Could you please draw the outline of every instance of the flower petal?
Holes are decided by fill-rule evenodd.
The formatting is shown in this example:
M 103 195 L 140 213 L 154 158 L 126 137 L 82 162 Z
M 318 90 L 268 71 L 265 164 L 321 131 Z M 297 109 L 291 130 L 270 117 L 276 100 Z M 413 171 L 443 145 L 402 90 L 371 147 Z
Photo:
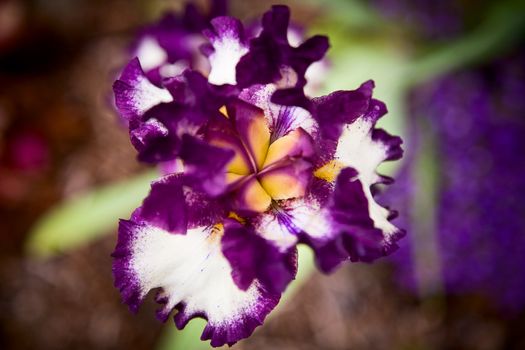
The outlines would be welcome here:
M 215 18 L 210 22 L 214 30 L 204 30 L 204 35 L 209 39 L 214 51 L 209 54 L 211 70 L 208 77 L 209 82 L 217 85 L 228 84 L 235 85 L 236 81 L 235 68 L 240 59 L 248 50 L 244 37 L 244 29 L 241 22 L 234 18 L 225 16 Z
M 169 90 L 176 102 L 187 107 L 192 109 L 196 112 L 201 113 L 202 122 L 206 122 L 210 116 L 218 114 L 220 108 L 226 104 L 231 94 L 235 92 L 235 87 L 227 85 L 223 86 L 216 86 L 209 83 L 207 78 L 199 72 L 192 70 L 186 70 L 182 75 L 168 79 L 163 82 L 165 87 Z
M 113 88 L 115 96 L 115 103 L 119 112 L 123 118 L 129 121 L 135 120 L 141 116 L 149 109 L 161 103 L 171 102 L 173 99 L 168 90 L 160 88 L 151 83 L 145 75 L 137 58 L 129 62 L 123 71 L 119 79 L 113 84 Z
M 265 240 L 269 241 L 282 252 L 288 251 L 295 246 L 298 241 L 297 231 L 294 225 L 292 227 L 288 216 L 281 213 L 281 211 L 270 211 L 272 212 L 263 213 L 252 219 L 252 224 L 257 234 L 264 238 Z
M 165 86 L 175 100 L 170 103 L 162 103 L 155 106 L 150 109 L 140 117 L 130 120 L 129 124 L 132 142 L 139 153 L 139 160 L 150 163 L 172 161 L 179 155 L 181 144 L 181 139 L 184 134 L 195 136 L 202 129 L 203 125 L 211 120 L 224 119 L 218 110 L 225 102 L 226 98 L 212 87 L 202 75 L 193 71 L 187 71 L 182 75 L 165 81 Z
M 222 251 L 232 267 L 232 276 L 238 287 L 244 290 L 248 289 L 254 280 L 258 280 L 270 291 L 274 293 L 282 293 L 290 281 L 294 279 L 296 272 L 296 249 L 292 248 L 284 252 L 282 252 L 269 241 L 257 235 L 252 228 L 242 225 L 235 221 L 231 220 L 225 224 L 225 231 L 222 241 Z
M 156 68 L 162 66 L 166 61 L 167 63 L 168 56 L 165 50 L 160 46 L 158 41 L 155 37 L 150 35 L 145 35 L 147 36 L 142 37 L 135 51 L 136 55 L 139 60 L 144 71 L 148 71 Z
M 275 84 L 268 84 L 266 85 L 254 85 L 241 91 L 239 98 L 262 109 L 266 117 L 270 119 L 269 124 L 272 130 L 272 140 L 275 140 L 298 128 L 301 128 L 311 135 L 317 130 L 317 122 L 312 116 L 309 111 L 297 105 L 283 105 L 271 102 L 275 93 L 284 90 L 276 90 Z
M 252 163 L 251 158 L 243 144 L 239 138 L 230 120 L 222 116 L 218 118 L 211 119 L 207 126 L 205 133 L 205 137 L 206 141 L 215 146 L 230 150 L 234 152 L 234 157 L 230 162 L 228 166 L 227 171 L 234 174 L 243 175 L 247 175 L 252 173 L 255 171 L 255 167 Z
M 368 187 L 360 181 L 357 170 L 351 168 L 344 168 L 337 178 L 334 190 L 327 203 L 323 208 L 312 206 L 311 203 L 305 204 L 298 203 L 289 213 L 292 222 L 301 230 L 301 239 L 312 247 L 315 251 L 318 264 L 323 271 L 329 272 L 345 260 L 369 262 L 386 255 L 397 249 L 396 241 L 404 235 L 404 231 L 393 226 L 388 220 L 392 218 L 389 211 L 381 207 L 373 200 Z
M 382 102 L 372 99 L 369 104 L 369 108 L 365 114 L 351 123 L 345 126 L 341 135 L 334 157 L 346 167 L 354 167 L 359 173 L 360 179 L 366 184 L 371 185 L 381 180 L 376 171 L 377 168 L 382 161 L 398 159 L 402 156 L 403 152 L 401 148 L 402 139 L 390 135 L 383 130 L 374 128 L 378 119 L 386 113 L 386 107 Z
M 119 236 L 116 250 L 112 255 L 114 259 L 113 269 L 116 287 L 120 289 L 123 299 L 130 307 L 131 311 L 136 311 L 148 292 L 156 288 L 163 288 L 156 299 L 164 305 L 158 312 L 159 319 L 166 320 L 173 309 L 180 310 L 174 317 L 176 326 L 181 330 L 192 318 L 203 317 L 208 321 L 202 335 L 201 340 L 211 339 L 211 346 L 231 345 L 250 335 L 256 327 L 262 324 L 266 316 L 278 303 L 281 294 L 271 293 L 256 279 L 247 290 L 242 290 L 237 287 L 231 277 L 232 271 L 227 259 L 221 254 L 220 233 L 217 229 L 189 229 L 186 235 L 173 235 L 159 228 L 122 219 L 119 228 Z
M 138 152 L 138 160 L 149 163 L 156 163 L 174 160 L 180 151 L 181 140 L 180 137 L 186 133 L 194 134 L 196 132 L 198 125 L 194 119 L 193 115 L 174 103 L 162 103 L 148 110 L 142 117 L 129 123 L 131 142 Z
M 277 5 L 264 14 L 262 24 L 263 28 L 259 36 L 251 40 L 248 53 L 242 57 L 237 66 L 236 70 L 237 83 L 242 87 L 247 87 L 254 84 L 261 84 L 276 83 L 283 78 L 283 72 L 288 73 L 287 67 L 291 67 L 295 77 L 293 86 L 302 87 L 306 84 L 305 73 L 309 66 L 314 62 L 322 59 L 329 46 L 327 37 L 321 36 L 315 36 L 307 40 L 298 47 L 294 47 L 289 44 L 287 36 L 290 16 L 289 7 Z
M 241 100 L 238 100 L 228 105 L 228 115 L 232 118 L 233 122 L 242 142 L 249 153 L 253 161 L 254 168 L 261 169 L 265 159 L 270 142 L 270 132 L 266 118 L 262 110 Z
M 259 182 L 256 177 L 251 177 L 243 182 L 240 188 L 235 191 L 235 199 L 233 205 L 235 210 L 244 211 L 249 211 L 259 213 L 266 211 L 269 207 L 271 203 L 272 199 L 268 193 L 264 189 Z
M 308 162 L 301 159 L 292 161 L 284 162 L 261 173 L 258 178 L 262 187 L 265 191 L 274 200 L 282 200 L 300 197 L 305 195 L 308 185 L 312 176 L 312 165 Z
M 263 166 L 264 168 L 282 160 L 287 157 L 299 157 L 309 159 L 314 153 L 313 141 L 310 135 L 305 132 L 302 128 L 299 128 L 294 130 L 270 144 Z
M 212 196 L 216 196 L 223 193 L 227 186 L 226 177 L 226 168 L 234 156 L 234 151 L 220 147 L 216 147 L 194 137 L 186 134 L 182 138 L 180 157 L 184 162 L 184 170 L 185 184 L 190 185 L 194 188 L 201 189 Z
M 158 227 L 166 231 L 177 234 L 184 234 L 188 228 L 193 228 L 203 226 L 209 226 L 221 221 L 223 217 L 227 214 L 227 205 L 222 201 L 211 197 L 208 193 L 186 186 L 187 180 L 184 173 L 166 175 L 159 180 L 152 183 L 150 192 L 143 202 L 142 206 L 137 209 L 133 215 L 133 220 L 139 222 L 147 222 L 149 225 Z
M 155 118 L 151 118 L 134 129 L 130 130 L 130 138 L 131 142 L 140 153 L 143 150 L 147 149 L 148 145 L 156 140 L 161 139 L 168 136 L 169 131 L 160 121 Z
M 358 118 L 362 116 L 367 112 L 371 98 L 374 85 L 373 81 L 367 81 L 360 86 L 357 90 L 347 91 L 337 91 L 325 96 L 313 99 L 313 115 L 319 124 L 323 136 L 336 141 L 340 136 L 344 125 L 352 123 Z
M 400 138 L 394 137 L 379 129 L 375 129 L 375 124 L 386 112 L 386 106 L 381 102 L 371 98 L 373 83 L 369 81 L 353 92 L 340 91 L 313 102 L 316 108 L 314 113 L 325 135 L 332 137 L 340 136 L 334 155 L 334 159 L 315 171 L 314 176 L 326 180 L 328 184 L 336 179 L 334 192 L 327 197 L 326 204 L 317 206 L 318 210 L 302 206 L 292 211 L 295 218 L 294 223 L 303 230 L 303 239 L 316 250 L 318 263 L 323 270 L 330 271 L 346 258 L 355 261 L 371 261 L 390 252 L 396 248 L 395 241 L 404 235 L 404 231 L 399 229 L 389 222 L 394 216 L 394 212 L 381 207 L 374 199 L 370 189 L 374 184 L 387 182 L 388 178 L 378 175 L 376 170 L 381 161 L 399 159 L 402 154 Z
M 140 210 L 140 217 L 148 222 L 152 225 L 173 233 L 181 234 L 185 234 L 188 224 L 187 208 L 183 191 L 182 175 L 178 174 L 176 175 L 167 175 L 151 184 L 151 190 L 148 196 L 146 197 Z

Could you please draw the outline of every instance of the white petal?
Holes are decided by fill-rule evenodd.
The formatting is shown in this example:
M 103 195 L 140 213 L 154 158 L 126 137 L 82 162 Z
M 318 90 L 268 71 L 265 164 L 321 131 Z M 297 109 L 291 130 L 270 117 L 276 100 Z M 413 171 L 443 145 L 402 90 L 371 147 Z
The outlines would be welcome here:
M 248 48 L 239 41 L 238 37 L 225 33 L 223 37 L 218 38 L 213 44 L 215 50 L 209 57 L 211 69 L 208 78 L 209 82 L 216 85 L 229 84 L 236 85 L 236 66 L 242 56 L 243 56 L 248 52 Z
M 254 328 L 262 323 L 265 317 L 279 301 L 279 295 L 269 294 L 256 279 L 246 291 L 240 290 L 235 284 L 231 276 L 232 271 L 229 263 L 221 252 L 221 230 L 202 228 L 188 230 L 186 235 L 171 234 L 161 229 L 144 224 L 138 224 L 131 221 L 121 221 L 118 244 L 114 254 L 115 259 L 114 270 L 117 286 L 121 289 L 125 301 L 136 308 L 150 290 L 157 288 L 163 288 L 157 299 L 165 303 L 159 314 L 165 320 L 174 307 L 180 309 L 175 318 L 177 326 L 181 329 L 192 317 L 205 317 L 208 321 L 203 337 L 212 340 L 213 347 L 233 343 L 251 334 Z
M 372 140 L 371 134 L 373 125 L 371 121 L 364 118 L 359 118 L 353 124 L 346 125 L 340 138 L 336 152 L 335 157 L 347 167 L 352 167 L 358 171 L 360 179 L 367 184 L 372 184 L 379 178 L 376 173 L 376 169 L 381 162 L 386 158 L 386 153 L 387 149 L 385 145 L 379 142 Z
M 167 54 L 165 50 L 160 46 L 158 42 L 155 38 L 150 36 L 145 36 L 141 41 L 136 51 L 136 55 L 139 59 L 144 70 L 148 71 L 163 65 L 167 60 Z
M 216 240 L 221 237 L 215 237 L 202 229 L 193 229 L 188 231 L 186 235 L 175 235 L 156 228 L 148 227 L 137 233 L 137 238 L 134 247 L 132 264 L 141 282 L 142 291 L 145 295 L 152 288 L 162 287 L 169 300 L 166 307 L 170 309 L 180 302 L 185 301 L 187 311 L 191 313 L 200 311 L 205 312 L 210 323 L 215 323 L 219 324 L 233 319 L 245 310 L 252 307 L 257 297 L 257 289 L 254 285 L 247 291 L 238 290 L 231 277 L 231 267 L 220 251 L 220 245 Z
M 358 177 L 362 185 L 364 193 L 368 201 L 368 207 L 371 219 L 373 219 L 375 228 L 381 229 L 387 237 L 400 231 L 388 221 L 389 211 L 378 204 L 374 199 L 370 190 L 370 186 L 377 182 L 380 178 L 376 171 L 377 167 L 387 158 L 388 147 L 379 140 L 372 140 L 372 131 L 374 126 L 372 121 L 363 117 L 358 119 L 353 123 L 345 126 L 339 141 L 335 156 L 346 167 L 352 167 L 358 171 Z
M 298 239 L 296 235 L 291 232 L 290 228 L 286 226 L 283 222 L 280 222 L 276 216 L 272 213 L 260 215 L 258 220 L 255 225 L 256 231 L 264 238 L 271 242 L 283 252 L 288 250 L 291 247 L 296 245 Z

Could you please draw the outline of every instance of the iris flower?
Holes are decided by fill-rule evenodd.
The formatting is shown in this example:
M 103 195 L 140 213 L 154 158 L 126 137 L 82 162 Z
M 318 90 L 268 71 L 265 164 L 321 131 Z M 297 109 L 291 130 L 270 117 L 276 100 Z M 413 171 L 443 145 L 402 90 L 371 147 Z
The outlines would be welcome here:
M 158 289 L 156 299 L 162 306 L 157 316 L 165 321 L 175 308 L 174 324 L 181 330 L 195 316 L 208 320 L 201 339 L 210 340 L 212 346 L 230 345 L 250 335 L 278 303 L 282 293 L 295 276 L 297 269 L 297 243 L 308 244 L 314 251 L 318 267 L 325 272 L 331 272 L 344 261 L 372 261 L 393 251 L 397 240 L 405 233 L 390 222 L 396 213 L 377 204 L 373 196 L 377 185 L 391 183 L 393 179 L 377 174 L 376 169 L 382 161 L 399 159 L 402 155 L 401 140 L 374 125 L 386 112 L 385 105 L 371 96 L 375 84 L 369 80 L 353 91 L 338 91 L 326 96 L 311 98 L 304 95 L 305 73 L 312 63 L 322 60 L 329 46 L 327 37 L 314 36 L 293 47 L 288 41 L 289 9 L 284 6 L 275 6 L 262 17 L 262 31 L 248 41 L 242 22 L 230 17 L 215 17 L 204 34 L 209 41 L 202 49 L 209 61 L 210 70 L 207 76 L 190 69 L 157 85 L 147 78 L 137 58 L 130 62 L 113 86 L 120 114 L 128 120 L 131 142 L 137 150 L 139 160 L 154 164 L 173 163 L 152 186 L 149 194 L 128 220 L 121 220 L 113 267 L 116 285 L 132 311 L 136 311 L 150 290 Z

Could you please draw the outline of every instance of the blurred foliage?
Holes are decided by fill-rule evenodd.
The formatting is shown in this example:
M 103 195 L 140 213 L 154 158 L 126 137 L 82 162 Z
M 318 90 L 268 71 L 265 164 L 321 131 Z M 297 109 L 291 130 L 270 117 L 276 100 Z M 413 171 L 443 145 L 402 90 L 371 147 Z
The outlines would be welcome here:
M 90 243 L 117 226 L 119 218 L 129 217 L 132 211 L 139 206 L 142 200 L 148 194 L 150 182 L 158 176 L 156 171 L 150 171 L 123 182 L 109 185 L 94 190 L 63 202 L 53 209 L 40 220 L 33 229 L 27 242 L 27 249 L 29 254 L 41 257 L 48 257 L 74 249 L 84 244 Z

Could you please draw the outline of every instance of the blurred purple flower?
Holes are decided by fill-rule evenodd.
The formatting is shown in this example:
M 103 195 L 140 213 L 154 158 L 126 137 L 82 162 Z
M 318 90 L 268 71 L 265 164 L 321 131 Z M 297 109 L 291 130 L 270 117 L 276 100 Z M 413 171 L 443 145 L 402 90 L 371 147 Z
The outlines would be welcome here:
M 490 298 L 504 309 L 517 311 L 525 309 L 525 276 L 520 271 L 520 267 L 525 265 L 525 180 L 525 162 L 521 154 L 525 148 L 525 64 L 525 56 L 523 52 L 508 59 L 499 61 L 478 69 L 458 73 L 441 79 L 415 91 L 412 97 L 412 125 L 419 125 L 411 134 L 409 142 L 411 152 L 407 156 L 407 167 L 402 171 L 407 173 L 421 150 L 417 146 L 421 141 L 415 136 L 423 134 L 421 121 L 426 120 L 436 142 L 439 168 L 438 195 L 436 206 L 436 232 L 442 275 L 422 277 L 442 281 L 447 292 L 454 293 L 480 293 Z M 419 248 L 413 244 L 413 236 L 405 241 L 398 253 L 392 259 L 396 262 L 402 283 L 413 288 L 422 281 L 416 281 L 411 250 Z M 388 199 L 403 203 L 405 212 L 410 212 L 415 195 L 409 173 L 404 175 L 396 191 L 387 194 Z M 407 216 L 402 216 L 401 221 L 413 232 L 415 228 Z

